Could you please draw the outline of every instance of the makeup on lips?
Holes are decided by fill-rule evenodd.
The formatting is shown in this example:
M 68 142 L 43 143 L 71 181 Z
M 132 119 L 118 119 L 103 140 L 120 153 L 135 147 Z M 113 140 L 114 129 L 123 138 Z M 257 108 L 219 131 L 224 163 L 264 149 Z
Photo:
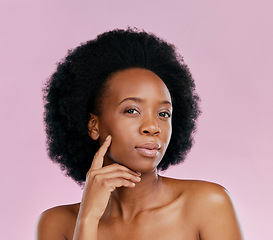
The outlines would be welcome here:
M 144 156 L 147 157 L 156 157 L 159 153 L 159 151 L 161 147 L 158 143 L 152 142 L 147 143 L 141 144 L 135 147 L 135 148 L 138 152 L 139 153 Z

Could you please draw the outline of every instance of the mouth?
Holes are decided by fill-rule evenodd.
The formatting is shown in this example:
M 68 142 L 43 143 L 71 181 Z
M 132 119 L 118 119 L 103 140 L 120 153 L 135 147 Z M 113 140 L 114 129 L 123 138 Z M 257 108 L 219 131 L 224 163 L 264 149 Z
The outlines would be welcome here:
M 149 157 L 156 157 L 159 153 L 159 151 L 161 147 L 158 143 L 145 143 L 140 145 L 139 145 L 134 148 L 138 151 L 138 154 L 139 152 L 142 156 Z

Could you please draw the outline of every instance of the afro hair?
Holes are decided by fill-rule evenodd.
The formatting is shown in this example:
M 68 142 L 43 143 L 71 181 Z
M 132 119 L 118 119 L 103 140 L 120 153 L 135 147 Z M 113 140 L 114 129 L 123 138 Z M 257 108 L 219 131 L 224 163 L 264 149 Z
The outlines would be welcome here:
M 151 33 L 130 28 L 125 30 L 117 29 L 103 33 L 94 39 L 81 44 L 73 50 L 69 50 L 67 56 L 58 63 L 56 70 L 48 80 L 43 88 L 45 109 L 44 116 L 47 138 L 47 148 L 49 157 L 55 162 L 60 164 L 61 168 L 80 185 L 84 183 L 94 155 L 100 146 L 98 142 L 91 139 L 88 134 L 88 123 L 91 113 L 99 114 L 98 100 L 103 93 L 106 81 L 112 73 L 131 68 L 142 68 L 152 71 L 161 78 L 167 87 L 171 95 L 173 105 L 172 124 L 172 134 L 170 142 L 165 154 L 157 168 L 164 171 L 171 165 L 175 165 L 183 161 L 193 144 L 193 134 L 196 129 L 196 120 L 201 112 L 199 106 L 200 99 L 195 90 L 195 84 L 187 66 L 172 44 L 170 44 Z

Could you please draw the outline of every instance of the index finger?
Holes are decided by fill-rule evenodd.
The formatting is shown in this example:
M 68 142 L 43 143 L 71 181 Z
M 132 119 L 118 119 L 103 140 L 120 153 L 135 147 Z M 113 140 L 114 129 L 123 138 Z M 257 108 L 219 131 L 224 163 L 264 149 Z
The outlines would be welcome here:
M 105 140 L 102 145 L 96 153 L 93 159 L 93 161 L 91 165 L 90 170 L 93 170 L 102 168 L 103 164 L 103 160 L 106 153 L 111 142 L 111 137 L 109 134 L 108 136 Z

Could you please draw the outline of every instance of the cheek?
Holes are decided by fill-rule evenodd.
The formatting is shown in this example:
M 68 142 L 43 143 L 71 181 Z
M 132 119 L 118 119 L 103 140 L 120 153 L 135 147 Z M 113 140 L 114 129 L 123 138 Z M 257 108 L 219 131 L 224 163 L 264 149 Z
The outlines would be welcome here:
M 112 161 L 125 165 L 127 165 L 129 160 L 132 158 L 132 153 L 134 149 L 132 145 L 132 141 L 127 140 L 129 139 L 124 139 L 122 136 L 113 134 L 112 141 L 111 145 L 108 152 L 108 156 Z
M 161 135 L 164 135 L 164 138 L 170 138 L 170 137 L 172 133 L 172 124 L 170 119 L 169 121 L 165 122 L 160 126 L 161 130 Z
M 162 132 L 162 136 L 164 139 L 165 145 L 166 143 L 165 147 L 166 149 L 169 144 L 171 138 L 172 132 L 172 127 L 170 123 L 167 127 L 166 125 L 164 129 Z
M 117 117 L 113 116 L 113 118 L 109 121 L 107 121 L 105 125 L 107 126 L 107 128 L 113 139 L 113 141 L 128 141 L 134 134 L 138 133 L 138 122 L 137 122 L 133 119 L 129 119 L 118 115 Z
M 117 162 L 123 157 L 129 158 L 128 157 L 130 156 L 125 156 L 126 154 L 130 154 L 131 152 L 134 148 L 133 139 L 135 139 L 135 135 L 137 130 L 134 124 L 129 124 L 126 122 L 119 121 L 118 124 L 109 124 L 107 132 L 112 136 L 112 142 L 109 151 L 109 157 L 110 157 Z

